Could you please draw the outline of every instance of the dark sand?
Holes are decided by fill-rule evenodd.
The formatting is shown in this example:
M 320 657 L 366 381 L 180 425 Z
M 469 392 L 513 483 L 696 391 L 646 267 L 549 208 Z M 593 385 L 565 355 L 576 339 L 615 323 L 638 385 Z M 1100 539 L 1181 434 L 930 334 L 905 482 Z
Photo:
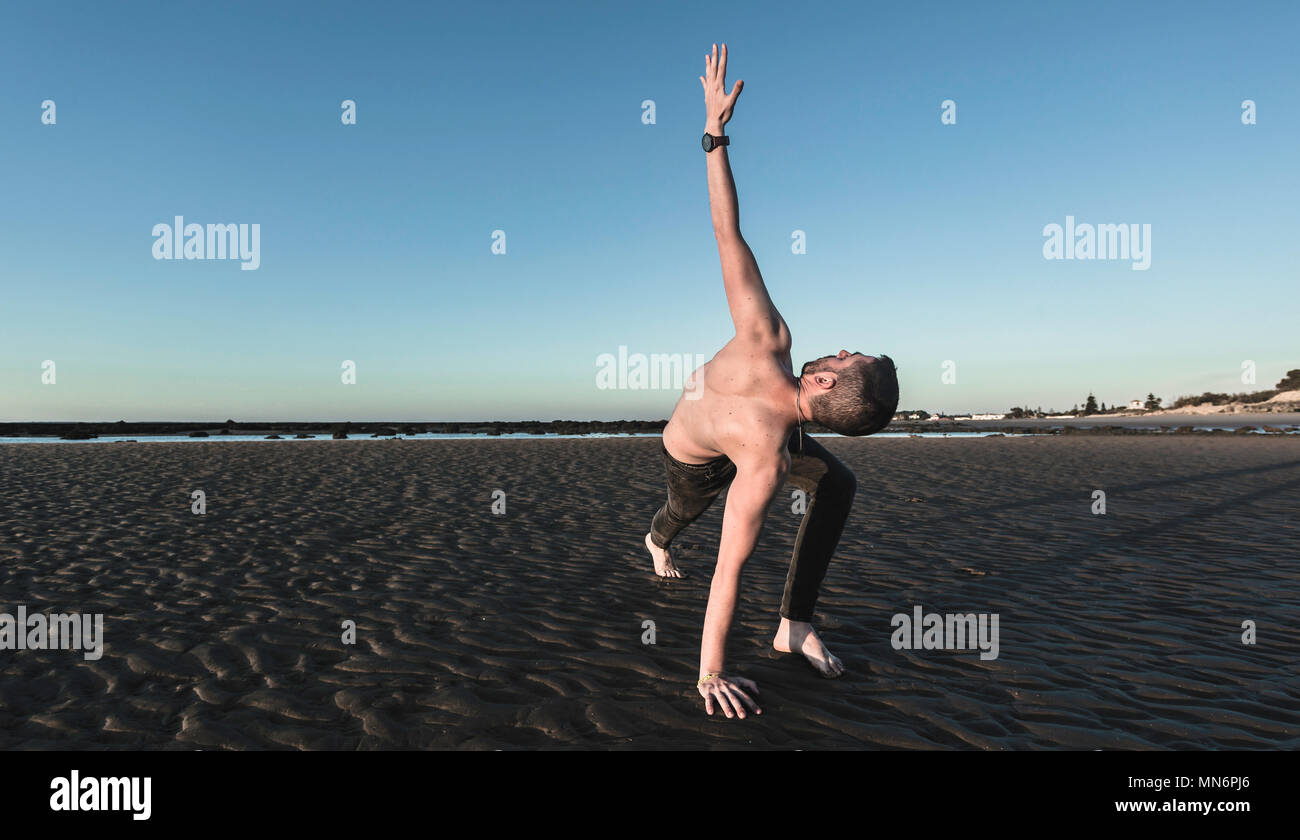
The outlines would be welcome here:
M 694 687 L 701 625 L 723 500 L 679 538 L 679 560 L 695 577 L 682 583 L 656 580 L 641 541 L 664 490 L 658 439 L 15 445 L 0 447 L 0 611 L 104 612 L 107 651 L 97 663 L 70 651 L 0 651 L 0 748 L 561 748 L 676 747 L 1073 749 L 1297 748 L 1300 739 L 1300 440 L 1268 437 L 1070 437 L 825 440 L 859 474 L 859 499 L 823 591 L 818 624 L 850 673 L 837 683 L 820 679 L 800 660 L 769 649 L 796 524 L 787 489 L 773 506 L 760 548 L 748 565 L 730 656 L 732 669 L 759 682 L 765 714 L 742 721 L 706 716 Z M 981 662 L 976 652 L 894 651 L 889 619 L 916 604 L 928 611 L 1000 613 L 1000 658 Z M 207 516 L 189 512 L 193 489 L 207 492 Z M 1242 645 L 1240 624 L 1257 621 L 1259 644 Z M 344 619 L 358 622 L 358 644 L 339 642 Z M 1093 489 L 1106 490 L 1108 514 L 1091 515 Z M 642 645 L 642 621 L 657 622 L 657 645 Z M 505 517 L 489 510 L 497 488 L 508 493 Z

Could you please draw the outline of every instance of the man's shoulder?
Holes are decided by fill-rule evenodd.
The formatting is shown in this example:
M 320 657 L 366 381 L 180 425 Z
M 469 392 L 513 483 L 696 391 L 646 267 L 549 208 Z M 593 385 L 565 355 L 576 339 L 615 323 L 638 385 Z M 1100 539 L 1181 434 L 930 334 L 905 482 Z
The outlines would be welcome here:
M 714 370 L 725 371 L 725 378 L 732 381 L 758 384 L 763 387 L 793 380 L 792 371 L 788 370 L 789 343 L 767 338 L 737 334 L 712 360 Z

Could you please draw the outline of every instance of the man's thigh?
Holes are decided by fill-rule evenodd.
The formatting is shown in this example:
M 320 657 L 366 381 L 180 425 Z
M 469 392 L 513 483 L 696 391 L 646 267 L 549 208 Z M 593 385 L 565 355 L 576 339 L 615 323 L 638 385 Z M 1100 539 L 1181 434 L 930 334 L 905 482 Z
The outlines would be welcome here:
M 815 439 L 805 433 L 800 444 L 798 429 L 792 436 L 788 446 L 791 457 L 791 467 L 786 480 L 791 484 L 810 493 L 826 482 L 832 482 L 839 486 L 856 484 L 852 471 Z
M 673 514 L 686 518 L 693 518 L 703 512 L 731 481 L 735 475 L 735 464 L 725 457 L 702 464 L 688 464 L 675 460 L 665 449 L 663 453 L 668 491 L 668 505 Z

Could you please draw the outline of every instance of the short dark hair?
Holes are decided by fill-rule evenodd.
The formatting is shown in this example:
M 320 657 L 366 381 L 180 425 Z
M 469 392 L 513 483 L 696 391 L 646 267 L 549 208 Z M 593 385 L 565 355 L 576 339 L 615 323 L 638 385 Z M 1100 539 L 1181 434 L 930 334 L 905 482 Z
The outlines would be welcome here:
M 889 424 L 897 408 L 899 391 L 895 365 L 889 356 L 881 355 L 874 364 L 864 361 L 839 371 L 833 388 L 814 397 L 811 403 L 813 420 L 841 435 L 852 436 L 869 435 L 879 431 Z

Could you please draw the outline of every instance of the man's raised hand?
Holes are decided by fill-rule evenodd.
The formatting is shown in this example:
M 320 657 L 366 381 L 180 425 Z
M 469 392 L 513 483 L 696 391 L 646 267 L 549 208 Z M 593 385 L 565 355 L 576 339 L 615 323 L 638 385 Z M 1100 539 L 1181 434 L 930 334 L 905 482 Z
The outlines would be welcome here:
M 706 112 L 706 132 L 716 135 L 724 134 L 723 129 L 732 116 L 735 102 L 743 88 L 743 80 L 737 80 L 730 94 L 726 92 L 725 77 L 727 61 L 727 48 L 724 42 L 720 52 L 717 44 L 713 45 L 712 54 L 705 57 L 705 73 L 700 79 L 705 92 Z

